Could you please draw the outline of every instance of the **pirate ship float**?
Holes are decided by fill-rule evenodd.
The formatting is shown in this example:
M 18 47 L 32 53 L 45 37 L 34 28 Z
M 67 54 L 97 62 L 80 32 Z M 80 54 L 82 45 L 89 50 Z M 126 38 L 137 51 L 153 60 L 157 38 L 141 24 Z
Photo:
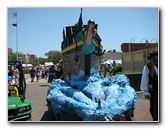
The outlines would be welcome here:
M 68 121 L 73 120 L 96 121 L 119 120 L 121 114 L 125 114 L 128 121 L 133 115 L 133 111 L 136 106 L 136 94 L 134 89 L 130 86 L 130 82 L 128 78 L 124 75 L 117 75 L 110 77 L 101 77 L 98 73 L 98 69 L 100 64 L 101 56 L 105 51 L 102 51 L 103 48 L 101 44 L 101 40 L 98 35 L 94 40 L 95 42 L 95 49 L 93 52 L 86 54 L 83 53 L 82 48 L 84 44 L 83 40 L 77 41 L 76 37 L 86 25 L 82 25 L 82 9 L 77 25 L 73 26 L 66 26 L 66 36 L 63 32 L 62 51 L 63 59 L 63 63 L 64 80 L 60 79 L 54 80 L 49 87 L 48 92 L 46 99 L 48 103 L 53 110 L 54 113 L 57 120 L 63 121 L 67 120 Z M 99 26 L 95 23 L 95 30 Z
M 95 51 L 89 54 L 83 54 L 82 49 L 81 49 L 83 45 L 83 40 L 78 41 L 78 42 L 75 40 L 78 35 L 78 34 L 81 30 L 87 26 L 88 25 L 83 25 L 82 18 L 82 9 L 81 12 L 78 22 L 78 23 L 73 26 L 67 26 L 66 29 L 66 36 L 64 30 L 63 31 L 63 36 L 62 47 L 63 65 L 63 70 L 65 78 L 67 76 L 71 77 L 72 76 L 78 76 L 81 69 L 85 74 L 86 75 L 90 75 L 90 71 L 93 67 L 97 72 L 100 64 L 101 56 L 105 51 L 105 49 L 102 53 L 103 46 L 102 48 L 101 41 L 99 35 L 95 36 L 92 40 L 94 40 L 96 49 Z M 94 27 L 97 31 L 98 26 L 96 23 L 94 26 Z M 94 23 L 94 21 L 93 20 L 89 20 L 89 21 Z

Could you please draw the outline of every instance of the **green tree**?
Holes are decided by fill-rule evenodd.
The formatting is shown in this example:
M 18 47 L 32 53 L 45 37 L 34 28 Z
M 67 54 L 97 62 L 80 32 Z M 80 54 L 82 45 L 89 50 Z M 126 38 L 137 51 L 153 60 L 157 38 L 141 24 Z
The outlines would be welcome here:
M 38 60 L 29 60 L 29 62 L 28 63 L 33 65 L 34 66 L 38 65 Z
M 117 51 L 114 49 L 112 50 L 108 50 L 107 53 L 115 53 Z
M 45 56 L 47 56 L 47 62 L 53 62 L 55 64 L 60 60 L 62 59 L 62 53 L 60 51 L 56 50 L 52 50 L 50 51 L 46 53 L 45 52 Z
M 12 52 L 8 53 L 8 60 L 18 60 L 16 59 L 17 57 L 17 53 L 15 52 Z M 25 58 L 23 53 L 21 51 L 19 54 L 18 52 L 18 57 L 21 58 L 23 63 L 24 63 Z
M 45 64 L 43 63 L 47 62 L 47 59 L 45 58 L 39 57 L 38 60 L 39 65 L 40 64 Z

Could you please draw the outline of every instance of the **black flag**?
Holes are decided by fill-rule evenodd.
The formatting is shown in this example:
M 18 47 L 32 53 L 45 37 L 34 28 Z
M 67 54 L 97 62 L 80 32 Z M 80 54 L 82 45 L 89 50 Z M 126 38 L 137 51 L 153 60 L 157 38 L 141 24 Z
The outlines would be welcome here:
M 12 25 L 16 27 L 17 27 L 17 23 L 13 24 Z
M 81 10 L 80 16 L 78 22 L 77 29 L 78 31 L 82 29 L 83 27 L 82 14 L 82 7 Z
M 64 28 L 63 29 L 63 40 L 67 39 L 66 38 Z

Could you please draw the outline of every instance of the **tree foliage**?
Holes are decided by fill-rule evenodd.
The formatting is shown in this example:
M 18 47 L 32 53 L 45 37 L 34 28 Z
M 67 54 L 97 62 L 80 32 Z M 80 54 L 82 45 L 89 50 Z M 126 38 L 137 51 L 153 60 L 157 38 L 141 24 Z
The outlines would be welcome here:
M 60 52 L 56 50 L 52 50 L 50 51 L 46 53 L 45 52 L 45 56 L 47 56 L 47 62 L 53 62 L 55 64 L 60 60 L 62 59 L 62 56 L 61 52 Z
M 122 65 L 120 64 L 110 69 L 110 71 L 109 71 L 111 75 L 116 75 L 114 74 L 122 72 Z
M 8 60 L 17 60 L 17 53 L 15 52 L 12 52 L 8 53 Z M 21 51 L 21 53 L 18 53 L 18 57 L 21 58 L 22 62 L 26 61 L 25 60 L 24 55 Z
M 39 64 L 44 64 L 46 62 L 53 62 L 55 64 L 62 59 L 62 55 L 60 51 L 54 50 L 52 50 L 50 51 L 46 53 L 45 52 L 45 56 L 47 56 L 47 58 L 38 57 L 36 60 L 29 60 L 28 63 L 34 65 L 35 66 Z M 8 60 L 16 60 L 17 54 L 16 52 L 12 52 L 8 53 Z M 18 57 L 21 58 L 23 64 L 24 62 L 25 64 L 25 54 L 21 53 L 18 53 Z
M 107 53 L 115 53 L 117 51 L 114 49 L 112 50 L 108 50 Z

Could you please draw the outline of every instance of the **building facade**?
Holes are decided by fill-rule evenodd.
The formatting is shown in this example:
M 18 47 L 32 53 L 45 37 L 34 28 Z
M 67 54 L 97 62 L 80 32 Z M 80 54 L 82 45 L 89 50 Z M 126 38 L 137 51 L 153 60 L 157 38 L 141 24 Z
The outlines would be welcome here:
M 121 50 L 123 53 L 127 52 L 131 52 L 144 49 L 149 48 L 153 48 L 158 47 L 158 43 L 122 43 L 121 46 Z
M 8 48 L 8 53 L 12 53 L 12 49 L 10 48 Z

